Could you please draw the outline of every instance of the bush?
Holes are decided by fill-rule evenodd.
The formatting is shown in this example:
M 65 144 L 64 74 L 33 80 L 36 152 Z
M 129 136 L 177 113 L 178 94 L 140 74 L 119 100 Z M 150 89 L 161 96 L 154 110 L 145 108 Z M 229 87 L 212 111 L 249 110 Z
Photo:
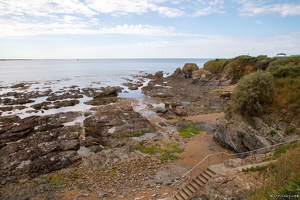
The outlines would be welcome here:
M 284 78 L 288 77 L 292 78 L 296 78 L 300 77 L 300 65 L 293 67 L 284 67 L 279 69 L 273 73 L 274 77 L 279 78 Z
M 225 66 L 227 59 L 214 59 L 216 60 L 211 60 L 205 63 L 203 67 L 203 69 L 204 69 L 212 73 L 213 74 L 223 73 L 222 72 Z
M 264 111 L 264 106 L 268 104 L 272 101 L 272 97 L 274 84 L 274 79 L 272 75 L 268 73 L 261 71 L 256 72 L 248 75 L 241 78 L 238 84 L 233 93 L 233 98 L 234 102 L 233 106 L 234 110 L 244 115 L 256 115 Z
M 283 67 L 291 67 L 296 66 L 300 64 L 300 56 L 297 56 L 293 57 L 286 57 L 278 58 L 274 58 L 274 60 L 272 60 L 268 66 L 267 71 L 272 72 L 274 72 L 279 69 Z

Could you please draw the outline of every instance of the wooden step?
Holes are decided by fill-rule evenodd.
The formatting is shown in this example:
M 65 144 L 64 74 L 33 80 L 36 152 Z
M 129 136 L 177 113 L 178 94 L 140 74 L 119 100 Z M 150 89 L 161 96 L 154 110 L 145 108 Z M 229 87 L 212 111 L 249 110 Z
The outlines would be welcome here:
M 193 194 L 193 193 L 187 186 L 183 188 L 182 191 L 188 195 L 190 198 Z
M 190 191 L 194 193 L 195 192 L 198 190 L 191 185 L 192 184 L 187 184 L 186 186 Z
M 182 196 L 181 195 L 179 192 L 174 195 L 174 196 L 176 200 L 184 200 L 186 199 Z
M 204 177 L 203 177 L 201 173 L 197 178 L 200 179 L 203 184 L 206 184 L 208 180 Z
M 200 179 L 199 178 L 198 176 L 193 179 L 196 183 L 197 181 L 197 184 L 201 186 L 201 187 L 206 184 Z
M 190 182 L 191 186 L 192 186 L 197 190 L 201 188 L 202 187 L 195 182 Z
M 187 195 L 182 189 L 180 192 L 179 190 L 179 193 L 183 198 L 187 200 L 188 199 L 189 199 L 188 193 Z
M 201 176 L 205 178 L 207 180 L 206 183 L 211 177 L 209 175 L 204 172 L 205 173 L 201 173 Z
M 211 177 L 213 177 L 216 173 L 211 170 L 209 168 L 204 171 L 204 172 L 210 176 Z

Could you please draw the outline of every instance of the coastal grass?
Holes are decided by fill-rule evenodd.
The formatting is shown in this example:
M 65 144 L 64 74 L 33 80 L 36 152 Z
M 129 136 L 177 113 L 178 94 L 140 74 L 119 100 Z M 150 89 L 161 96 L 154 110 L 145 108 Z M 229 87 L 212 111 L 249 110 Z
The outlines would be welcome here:
M 277 195 L 275 194 L 286 195 L 293 198 L 290 199 L 299 199 L 300 197 L 300 167 L 299 169 L 300 163 L 300 143 L 295 143 L 293 144 L 285 145 L 277 148 L 273 154 L 277 157 L 277 161 L 273 163 L 268 165 L 267 171 L 262 175 L 265 177 L 265 181 L 262 187 L 254 191 L 247 199 L 250 200 L 259 200 L 270 199 L 271 195 Z M 274 199 L 289 199 L 282 196 Z
M 256 167 L 248 169 L 244 171 L 247 175 L 247 173 L 258 172 L 262 172 L 260 173 L 266 172 L 266 171 L 268 167 L 269 166 L 258 166 L 260 167 Z
M 59 188 L 64 186 L 68 186 L 69 185 L 69 181 L 61 175 L 59 174 L 55 174 L 51 175 L 49 180 L 49 184 L 55 186 Z
M 200 134 L 200 131 L 196 129 L 191 126 L 187 126 L 189 127 L 181 128 L 178 130 L 180 134 L 180 136 L 182 136 L 184 138 L 189 138 L 195 135 Z
M 286 77 L 288 78 L 276 78 L 275 81 L 275 85 L 273 97 L 273 103 L 272 107 L 275 108 L 284 108 L 288 110 L 292 109 L 300 105 L 300 77 L 296 78 L 292 78 Z
M 138 150 L 143 153 L 151 155 L 156 155 L 159 159 L 163 161 L 168 160 L 177 160 L 178 158 L 176 154 L 182 152 L 182 151 L 178 146 L 177 144 L 172 142 L 168 142 L 160 141 L 159 143 L 155 144 L 151 144 L 151 145 L 143 143 L 143 142 L 137 145 L 136 145 L 135 149 Z

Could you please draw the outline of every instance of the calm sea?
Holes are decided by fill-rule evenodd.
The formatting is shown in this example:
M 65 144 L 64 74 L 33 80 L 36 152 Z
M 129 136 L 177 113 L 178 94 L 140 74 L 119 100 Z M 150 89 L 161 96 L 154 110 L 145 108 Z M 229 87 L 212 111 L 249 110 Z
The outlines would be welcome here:
M 201 68 L 205 62 L 210 59 L 190 59 L 186 58 L 184 59 L 103 59 L 57 60 L 10 60 L 0 61 L 0 85 L 5 86 L 22 82 L 43 82 L 60 80 L 61 81 L 67 81 L 69 85 L 77 85 L 80 87 L 85 87 L 94 82 L 100 82 L 102 86 L 109 85 L 114 86 L 124 82 L 124 78 L 127 78 L 133 75 L 140 74 L 140 72 L 153 73 L 157 71 L 163 71 L 165 74 L 174 72 L 177 67 L 183 67 L 185 63 L 191 62 L 196 63 Z
M 83 59 L 81 60 L 10 60 L 0 61 L 0 95 L 6 94 L 13 91 L 19 92 L 42 91 L 50 89 L 54 92 L 67 88 L 73 85 L 77 85 L 81 88 L 91 87 L 92 88 L 97 88 L 109 86 L 121 86 L 125 89 L 117 96 L 124 98 L 138 98 L 143 97 L 140 87 L 138 90 L 130 90 L 126 87 L 121 85 L 129 79 L 136 80 L 135 75 L 142 75 L 146 73 L 154 73 L 158 71 L 163 71 L 165 75 L 172 74 L 177 67 L 182 68 L 185 63 L 196 63 L 200 68 L 210 59 Z M 47 97 L 41 97 L 34 99 L 33 103 L 24 104 L 27 108 L 21 110 L 17 109 L 10 111 L 2 112 L 1 116 L 8 115 L 17 115 L 22 118 L 34 115 L 43 115 L 54 114 L 59 112 L 78 111 L 88 111 L 92 106 L 83 103 L 93 98 L 85 96 L 79 99 L 80 103 L 71 107 L 64 107 L 57 109 L 52 109 L 31 113 L 33 104 L 44 102 Z M 29 83 L 29 88 L 24 90 L 21 88 L 9 88 L 13 85 L 19 83 Z M 76 122 L 82 123 L 85 117 L 83 115 L 69 125 Z M 14 97 L 5 95 L 5 98 L 9 98 L 14 99 Z M 0 107 L 5 107 L 7 106 L 0 103 Z

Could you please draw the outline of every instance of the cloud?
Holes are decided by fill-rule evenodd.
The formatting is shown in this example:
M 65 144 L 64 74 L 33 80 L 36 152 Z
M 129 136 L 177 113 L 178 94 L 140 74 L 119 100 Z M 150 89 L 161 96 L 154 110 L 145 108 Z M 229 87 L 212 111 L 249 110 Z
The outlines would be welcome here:
M 242 15 L 251 16 L 269 14 L 278 14 L 282 16 L 282 17 L 289 16 L 295 16 L 300 15 L 300 3 L 292 3 L 272 4 L 266 4 L 265 2 L 261 1 L 239 1 L 237 2 L 243 4 L 242 9 L 241 7 L 240 12 Z
M 24 15 L 40 17 L 52 17 L 56 14 L 81 14 L 87 16 L 95 15 L 97 13 L 88 7 L 82 2 L 78 0 L 62 0 L 64 1 L 57 0 L 24 0 L 20 1 L 16 0 L 2 0 L 0 3 L 0 16 L 11 15 Z
M 57 22 L 43 23 L 45 22 L 19 22 L 14 20 L 10 20 L 0 19 L 1 29 L 0 33 L 0 37 L 19 37 L 39 35 L 43 35 L 66 34 L 89 35 L 117 34 L 145 35 L 152 36 L 198 36 L 193 34 L 177 33 L 174 27 L 155 26 L 147 24 L 141 24 L 131 25 L 125 24 L 112 27 L 99 27 L 98 24 L 97 19 L 87 22 L 83 19 L 76 17 L 65 15 Z M 91 25 L 93 22 L 95 26 Z
M 238 55 L 248 54 L 253 56 L 264 55 L 274 56 L 279 52 L 284 52 L 288 54 L 292 54 L 300 51 L 300 46 L 294 41 L 300 41 L 300 32 L 286 34 L 255 38 L 247 37 L 234 37 L 219 35 L 202 35 L 193 39 L 189 38 L 177 41 L 142 42 L 127 44 L 92 46 L 73 48 L 65 48 L 60 50 L 64 52 L 68 52 L 73 55 L 73 53 L 80 55 L 86 54 L 95 57 L 100 57 L 104 55 L 104 57 L 111 57 L 112 55 L 115 57 L 186 57 L 190 58 L 195 57 L 209 58 L 222 57 L 234 57 Z
M 209 15 L 215 13 L 224 13 L 224 0 L 216 0 L 212 1 L 202 1 L 195 3 L 195 5 L 196 11 L 191 15 L 194 17 L 204 16 Z

